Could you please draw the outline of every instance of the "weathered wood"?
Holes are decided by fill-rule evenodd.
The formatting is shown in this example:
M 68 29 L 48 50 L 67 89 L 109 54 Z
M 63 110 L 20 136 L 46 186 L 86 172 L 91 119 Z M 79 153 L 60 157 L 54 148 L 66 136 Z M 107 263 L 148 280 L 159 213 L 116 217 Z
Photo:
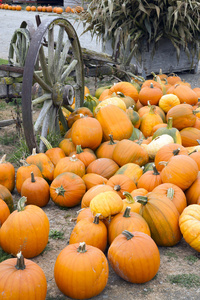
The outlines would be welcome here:
M 6 127 L 11 125 L 14 124 L 18 123 L 18 121 L 14 119 L 10 119 L 8 120 L 4 120 L 0 121 L 0 129 L 2 127 Z
M 19 74 L 23 74 L 24 69 L 23 67 L 19 67 L 8 65 L 2 65 L 4 64 L 0 65 L 0 70 L 5 71 L 17 73 Z

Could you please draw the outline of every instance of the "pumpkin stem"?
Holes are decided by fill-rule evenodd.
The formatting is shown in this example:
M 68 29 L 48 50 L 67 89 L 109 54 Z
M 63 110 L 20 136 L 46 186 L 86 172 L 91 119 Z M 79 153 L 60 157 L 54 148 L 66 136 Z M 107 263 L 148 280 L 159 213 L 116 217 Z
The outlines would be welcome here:
M 31 181 L 32 183 L 36 181 L 34 175 L 33 171 L 32 173 L 31 171 Z
M 173 188 L 169 188 L 168 190 L 167 188 L 167 198 L 170 198 L 168 199 L 173 200 L 174 194 L 175 192 Z
M 17 264 L 15 266 L 16 269 L 19 270 L 24 270 L 26 268 L 24 258 L 21 252 L 21 250 L 17 255 Z
M 25 202 L 27 201 L 27 197 L 24 196 L 20 198 L 17 204 L 17 211 L 19 212 L 24 210 L 25 208 Z
M 179 153 L 181 149 L 179 148 L 176 149 L 172 151 L 174 156 L 179 154 Z
M 82 145 L 77 145 L 76 148 L 76 154 L 80 154 L 80 153 L 84 152 L 81 146 Z
M 127 239 L 128 240 L 129 240 L 135 236 L 130 232 L 128 230 L 124 230 L 122 233 Z
M 113 137 L 112 133 L 111 135 L 110 133 L 109 136 L 110 140 L 108 144 L 111 145 L 116 144 L 116 142 L 114 142 Z
M 123 217 L 127 218 L 131 217 L 130 216 L 131 207 L 127 206 L 124 212 Z
M 0 161 L 0 165 L 2 162 L 2 164 L 6 162 L 6 154 L 4 154 Z
M 120 191 L 121 190 L 121 186 L 119 185 L 115 185 L 113 189 L 116 191 Z
M 160 174 L 157 169 L 155 165 L 155 164 L 152 165 L 153 171 L 153 175 L 160 175 Z
M 81 253 L 85 253 L 87 250 L 86 251 L 86 246 L 85 242 L 81 242 L 79 245 L 78 249 L 77 247 L 77 252 Z
M 79 159 L 77 159 L 75 154 L 74 154 L 70 157 L 70 161 L 74 161 L 74 162 L 78 160 Z
M 148 198 L 145 196 L 135 196 L 136 201 L 142 204 L 142 205 L 146 205 L 148 201 Z
M 135 201 L 131 194 L 129 192 L 125 191 L 124 193 L 123 191 L 123 195 L 126 197 L 126 201 L 131 204 L 135 203 Z
M 99 218 L 101 214 L 99 213 L 97 213 L 94 218 L 93 224 L 94 223 L 95 224 L 99 224 Z
M 20 164 L 21 162 L 23 166 L 29 166 L 30 164 L 29 165 L 25 159 L 20 159 Z
M 162 165 L 166 166 L 166 165 L 169 163 L 165 161 L 161 161 L 157 164 Z
M 48 150 L 53 148 L 49 141 L 43 136 L 40 136 L 40 138 Z
M 121 92 L 117 91 L 117 95 L 123 98 L 125 98 L 125 95 Z
M 146 102 L 148 103 L 148 107 L 150 108 L 149 113 L 151 114 L 155 114 L 155 110 L 156 106 L 155 105 L 151 105 L 150 102 L 151 101 Z
M 32 151 L 32 155 L 36 155 L 37 153 L 36 152 L 36 148 L 33 148 Z
M 59 187 L 55 188 L 55 192 L 56 192 L 58 196 L 63 196 L 64 198 L 64 194 L 66 191 L 62 185 Z
M 169 117 L 167 124 L 167 129 L 171 129 L 172 127 L 173 122 L 173 118 L 171 117 Z
M 154 86 L 152 82 L 150 84 L 150 88 L 154 88 Z
M 137 80 L 143 83 L 145 80 L 145 78 L 141 76 L 137 76 L 133 74 L 131 74 L 132 77 Z
M 199 139 L 195 140 L 197 141 L 200 146 L 200 140 Z

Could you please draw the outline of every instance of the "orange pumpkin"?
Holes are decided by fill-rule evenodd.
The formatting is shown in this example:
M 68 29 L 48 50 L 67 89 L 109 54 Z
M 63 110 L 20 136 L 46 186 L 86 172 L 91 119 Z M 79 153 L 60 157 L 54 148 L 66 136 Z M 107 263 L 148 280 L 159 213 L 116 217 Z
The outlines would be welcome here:
M 69 172 L 64 172 L 56 177 L 52 182 L 50 186 L 50 196 L 53 202 L 62 207 L 71 207 L 75 206 L 80 203 L 81 200 L 86 190 L 86 187 L 84 182 L 81 177 L 73 173 Z
M 138 180 L 142 175 L 143 174 L 143 170 L 138 164 L 132 163 L 126 163 L 128 164 L 124 164 L 122 167 L 121 166 L 115 174 L 117 175 L 118 174 L 123 174 L 127 176 L 134 181 L 137 186 Z
M 3 224 L 10 214 L 10 211 L 8 206 L 4 200 L 0 198 L 0 226 Z
M 29 205 L 25 206 L 26 197 L 22 197 L 18 202 L 17 210 L 12 213 L 3 224 L 1 228 L 0 243 L 2 248 L 5 252 L 14 254 L 15 255 L 20 251 L 22 251 L 23 256 L 27 258 L 31 258 L 37 256 L 43 251 L 47 244 L 49 235 L 49 221 L 47 216 L 43 210 L 39 207 L 35 205 Z
M 186 127 L 188 128 L 183 128 L 180 132 L 182 141 L 182 145 L 185 147 L 188 147 L 195 146 L 199 145 L 198 140 L 200 140 L 200 130 L 196 128 L 192 127 Z
M 112 159 L 113 152 L 116 145 L 118 141 L 119 140 L 113 140 L 113 136 L 110 134 L 109 136 L 110 140 L 102 143 L 100 145 L 96 150 L 95 152 L 98 158 L 108 158 Z
M 97 185 L 102 184 L 107 184 L 108 179 L 98 174 L 94 173 L 87 173 L 89 174 L 85 174 L 82 178 L 84 180 L 86 187 L 87 191 L 88 190 Z
M 110 185 L 113 189 L 113 190 L 117 192 L 122 199 L 126 197 L 123 194 L 124 191 L 131 192 L 136 189 L 136 185 L 135 185 L 134 181 L 127 176 L 122 174 L 116 174 L 109 178 L 108 182 L 107 180 L 107 185 Z
M 71 11 L 71 9 L 68 5 L 65 10 L 65 12 L 70 13 Z
M 108 191 L 112 191 L 113 190 L 111 186 L 104 184 L 98 184 L 92 187 L 88 190 L 87 191 L 84 195 L 81 202 L 81 208 L 84 208 L 89 207 L 90 203 L 91 200 L 98 194 L 102 192 Z
M 200 176 L 198 175 L 196 179 L 185 192 L 186 197 L 187 201 L 187 205 L 196 204 L 197 204 L 197 202 L 199 198 L 200 190 Z
M 65 172 L 70 172 L 75 174 L 81 177 L 85 174 L 85 166 L 83 162 L 81 160 L 77 159 L 75 155 L 74 155 L 70 157 L 65 157 L 59 160 L 59 161 L 55 167 L 53 178 L 55 179 L 57 176 Z
M 173 85 L 182 80 L 181 79 L 177 74 L 171 73 L 173 74 L 171 74 L 167 76 L 167 80 L 169 84 Z
M 113 160 L 108 158 L 98 158 L 89 164 L 86 170 L 86 173 L 95 173 L 100 175 L 108 179 L 114 175 L 117 171 L 119 168 L 118 164 Z
M 144 283 L 149 281 L 155 276 L 158 271 L 160 264 L 160 256 L 159 251 L 157 246 L 150 236 L 142 232 L 134 231 L 130 232 L 125 230 L 115 239 L 109 248 L 108 253 L 108 259 L 111 266 L 118 275 L 125 280 L 132 283 Z
M 76 147 L 76 151 L 70 153 L 69 156 L 75 155 L 76 157 L 77 158 L 83 162 L 86 168 L 87 168 L 88 165 L 97 158 L 93 150 L 89 148 L 82 149 L 81 145 L 77 145 Z
M 123 95 L 128 96 L 129 96 L 136 101 L 138 100 L 138 92 L 136 88 L 129 82 L 125 82 L 121 81 L 122 82 L 118 82 L 118 83 L 113 85 L 110 89 L 110 93 L 112 94 L 113 93 L 121 92 Z
M 162 96 L 159 101 L 159 107 L 166 113 L 173 107 L 180 104 L 180 101 L 178 97 L 174 94 L 172 94 L 168 93 L 168 94 Z
M 198 97 L 196 93 L 188 86 L 180 84 L 177 84 L 169 88 L 167 93 L 169 94 L 173 94 L 177 96 L 180 101 L 180 103 L 184 103 L 192 105 L 195 105 L 198 101 Z
M 194 159 L 194 160 L 197 164 L 200 172 L 200 152 L 196 151 L 193 152 L 189 154 L 192 159 Z
M 108 274 L 109 272 L 107 259 L 102 251 L 95 247 L 88 245 L 84 242 L 79 244 L 78 243 L 66 246 L 60 253 L 57 258 L 55 263 L 54 270 L 54 275 L 55 281 L 58 287 L 62 293 L 71 298 L 78 299 L 87 299 L 95 296 L 99 294 L 105 287 L 107 283 L 108 279 Z M 75 286 L 72 285 L 71 282 L 76 282 Z M 83 269 L 83 265 L 86 266 Z
M 155 85 L 155 83 L 151 83 L 150 86 L 148 86 L 142 87 L 139 93 L 139 100 L 142 105 L 147 105 L 149 101 L 151 105 L 157 105 L 160 99 L 163 95 L 163 93 L 161 89 L 157 87 L 153 86 Z
M 12 195 L 8 189 L 4 186 L 0 184 L 0 199 L 1 199 L 8 205 L 10 212 L 12 212 L 14 207 L 13 203 L 13 199 Z
M 6 161 L 6 153 L 0 160 L 0 184 L 4 185 L 11 193 L 14 189 L 15 185 L 15 169 L 13 165 L 10 162 Z
M 159 186 L 162 182 L 161 175 L 158 171 L 155 165 L 153 163 L 153 169 L 152 171 L 150 170 L 146 172 L 140 177 L 138 181 L 137 188 L 143 188 L 147 190 L 149 192 L 151 192 L 155 187 Z
M 141 122 L 140 129 L 146 138 L 147 137 L 152 136 L 153 132 L 153 128 L 155 125 L 163 123 L 163 121 L 161 117 L 159 115 L 155 114 L 154 109 L 155 111 L 155 106 L 151 106 L 149 112 L 143 115 L 141 119 Z

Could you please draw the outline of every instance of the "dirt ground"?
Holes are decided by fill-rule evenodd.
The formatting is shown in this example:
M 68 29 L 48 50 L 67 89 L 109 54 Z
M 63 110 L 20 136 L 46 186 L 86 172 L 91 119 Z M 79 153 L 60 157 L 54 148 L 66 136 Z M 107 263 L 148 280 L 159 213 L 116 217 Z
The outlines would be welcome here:
M 182 239 L 175 247 L 159 247 L 161 261 L 159 270 L 154 279 L 144 284 L 132 284 L 125 281 L 116 275 L 110 266 L 109 271 L 109 277 L 107 285 L 101 294 L 92 299 L 99 300 L 105 299 L 114 300 L 132 299 L 137 300 L 141 299 L 156 300 L 169 300 L 180 299 L 195 300 L 200 299 L 200 254 L 192 248 Z M 56 286 L 54 278 L 54 265 L 57 257 L 61 250 L 68 245 L 69 238 L 72 230 L 76 223 L 70 220 L 76 218 L 80 205 L 73 208 L 64 210 L 59 208 L 50 200 L 46 207 L 42 208 L 49 218 L 50 226 L 50 231 L 56 231 L 63 234 L 57 239 L 50 238 L 45 250 L 38 256 L 32 259 L 35 262 L 42 268 L 46 276 L 48 287 L 46 300 L 53 300 L 70 299 L 62 294 Z M 0 128 L 0 158 L 5 152 L 9 158 L 17 151 L 16 144 L 19 139 L 17 128 L 13 125 L 8 127 Z M 6 104 L 5 101 L 0 99 L 0 120 L 13 118 L 15 115 L 16 106 Z M 190 74 L 188 73 L 180 74 L 181 78 L 191 83 L 193 88 L 200 85 L 199 71 L 198 74 Z M 14 189 L 13 197 L 15 204 L 21 196 Z M 95 82 L 91 80 L 88 84 L 89 89 L 94 93 Z M 16 170 L 19 166 L 19 162 L 14 162 Z
M 165 300 L 179 299 L 196 300 L 200 298 L 200 254 L 193 249 L 182 239 L 175 247 L 159 247 L 161 261 L 159 271 L 153 280 L 144 284 L 131 284 L 118 277 L 110 266 L 109 273 L 109 277 L 107 285 L 101 294 L 93 298 L 94 300 L 107 299 L 114 299 L 118 300 L 125 299 L 146 299 L 153 300 L 160 299 Z M 71 232 L 76 223 L 70 220 L 76 218 L 80 205 L 70 209 L 63 210 L 59 208 L 50 200 L 47 206 L 43 208 L 49 219 L 50 223 L 50 231 L 54 230 L 64 235 L 57 239 L 50 238 L 48 243 L 42 254 L 32 259 L 35 262 L 43 269 L 47 279 L 48 289 L 46 299 L 69 299 L 60 292 L 55 283 L 54 276 L 54 264 L 59 253 L 63 248 L 67 246 Z M 9 156 L 17 151 L 16 147 L 17 131 L 15 126 L 9 126 L 0 129 L 0 158 L 5 152 Z M 6 104 L 4 100 L 0 100 L 0 120 L 12 118 L 15 113 L 16 106 Z M 182 74 L 182 78 L 190 78 L 189 82 L 193 82 L 193 85 L 199 86 L 198 81 L 198 74 Z M 15 203 L 19 199 L 20 195 L 14 189 L 13 196 Z M 87 86 L 94 92 L 94 81 L 90 81 Z M 20 163 L 15 162 L 16 171 Z

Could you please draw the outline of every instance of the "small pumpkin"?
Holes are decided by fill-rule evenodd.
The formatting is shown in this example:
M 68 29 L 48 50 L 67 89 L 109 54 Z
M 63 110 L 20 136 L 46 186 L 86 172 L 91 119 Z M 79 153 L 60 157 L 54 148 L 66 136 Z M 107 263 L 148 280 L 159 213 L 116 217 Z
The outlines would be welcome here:
M 15 185 L 15 169 L 13 165 L 10 162 L 6 161 L 6 154 L 4 154 L 2 158 L 0 160 L 0 184 L 5 186 L 11 193 L 14 189 Z
M 86 173 L 95 173 L 100 175 L 107 179 L 108 179 L 114 175 L 117 171 L 119 168 L 118 164 L 112 159 L 108 158 L 98 158 L 89 164 L 86 170 Z
M 161 175 L 156 168 L 155 164 L 153 164 L 153 168 L 152 172 L 151 170 L 146 172 L 140 177 L 138 181 L 137 188 L 143 188 L 147 190 L 149 192 L 151 192 L 155 187 L 159 186 L 162 182 Z
M 100 145 L 96 150 L 95 152 L 97 157 L 100 158 L 108 158 L 112 159 L 113 152 L 116 145 L 118 141 L 119 140 L 113 140 L 113 137 L 111 133 L 109 136 L 110 140 L 102 143 Z
M 173 122 L 172 126 L 180 130 L 187 127 L 191 127 L 195 124 L 196 118 L 195 114 L 194 114 L 192 105 L 188 104 L 182 104 L 175 106 L 169 110 L 166 117 L 167 121 L 171 117 L 173 118 Z
M 84 163 L 85 167 L 87 168 L 88 165 L 97 158 L 93 150 L 89 148 L 86 148 L 82 149 L 81 145 L 77 145 L 76 147 L 76 151 L 70 153 L 70 157 L 74 155 L 80 160 Z
M 76 159 L 76 155 L 72 155 L 71 157 L 68 156 L 61 159 L 59 161 L 55 167 L 54 172 L 54 179 L 59 175 L 65 172 L 71 172 L 78 175 L 78 176 L 83 177 L 83 176 L 85 173 L 85 166 L 83 162 L 77 158 Z
M 141 119 L 141 122 L 140 129 L 146 138 L 147 137 L 152 136 L 152 131 L 154 126 L 158 124 L 163 123 L 163 121 L 159 115 L 155 114 L 154 109 L 155 111 L 155 106 L 153 106 L 151 105 L 149 112 L 143 115 Z
M 82 177 L 82 178 L 85 183 L 86 187 L 86 189 L 87 191 L 93 187 L 100 184 L 105 184 L 103 185 L 107 184 L 108 181 L 107 178 L 104 177 L 99 174 L 93 173 L 88 173 L 86 174 Z
M 160 99 L 163 95 L 163 93 L 161 89 L 157 87 L 155 87 L 155 83 L 151 81 L 150 86 L 145 86 L 143 85 L 139 93 L 139 97 L 138 95 L 139 101 L 143 104 L 141 105 L 146 105 L 148 104 L 148 100 L 151 104 L 152 105 L 157 105 Z
M 179 99 L 176 95 L 172 94 L 168 94 L 164 95 L 160 98 L 159 103 L 159 107 L 166 113 L 173 107 L 180 104 L 180 100 Z
M 108 182 L 107 180 L 107 185 L 110 185 L 113 189 L 113 190 L 117 192 L 122 199 L 126 197 L 123 194 L 124 191 L 131 192 L 135 189 L 136 189 L 136 185 L 132 179 L 131 179 L 127 176 L 123 174 L 116 174 L 109 178 Z
M 102 192 L 108 191 L 112 191 L 113 190 L 111 186 L 104 184 L 100 184 L 96 185 L 87 190 L 87 191 L 84 195 L 81 202 L 81 208 L 85 208 L 90 206 L 90 203 L 93 198 L 98 194 Z
M 128 176 L 130 179 L 134 181 L 137 186 L 138 179 L 142 176 L 143 172 L 142 166 L 141 168 L 138 164 L 132 163 L 128 163 L 119 168 L 117 172 L 116 171 L 115 175 L 120 174 L 122 174 Z
M 0 199 L 0 226 L 3 224 L 10 214 L 10 211 L 8 206 L 5 201 L 2 200 L 4 199 Z
M 172 127 L 173 122 L 173 118 L 171 117 L 169 117 L 167 123 L 167 127 L 165 128 L 161 128 L 157 129 L 157 131 L 153 134 L 153 138 L 151 139 L 154 139 L 159 136 L 163 134 L 167 134 L 171 136 L 172 136 L 172 137 L 174 141 L 174 143 L 180 144 L 181 146 L 182 142 L 182 136 L 178 129 Z M 185 146 L 184 144 L 183 146 Z

